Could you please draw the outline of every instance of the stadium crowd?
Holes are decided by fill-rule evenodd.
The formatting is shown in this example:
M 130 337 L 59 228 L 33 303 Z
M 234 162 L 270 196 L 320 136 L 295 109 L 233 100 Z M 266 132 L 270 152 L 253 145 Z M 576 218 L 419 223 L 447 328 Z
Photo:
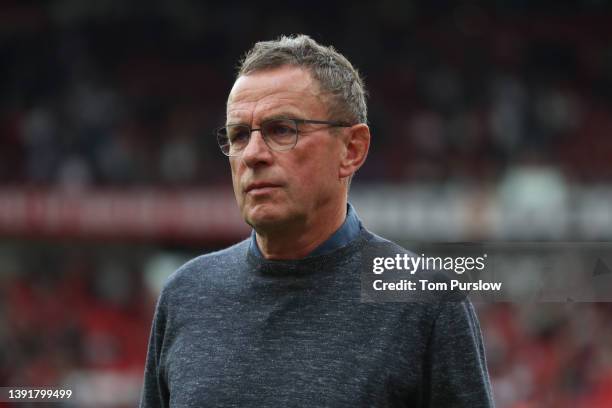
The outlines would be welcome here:
M 19 7 L 4 9 L 0 109 L 2 127 L 0 180 L 4 183 L 40 185 L 61 184 L 126 186 L 147 184 L 200 185 L 226 182 L 223 157 L 218 154 L 211 130 L 224 121 L 224 99 L 234 74 L 227 68 L 253 40 L 248 34 L 256 24 L 266 28 L 260 35 L 271 36 L 275 33 L 309 31 L 333 43 L 351 57 L 365 74 L 371 96 L 370 120 L 375 140 L 370 161 L 359 176 L 363 179 L 396 183 L 494 180 L 510 166 L 524 161 L 550 163 L 560 168 L 568 177 L 587 182 L 609 180 L 612 175 L 609 159 L 612 154 L 612 73 L 609 19 L 594 7 L 547 14 L 535 7 L 511 7 L 499 14 L 467 3 L 441 9 L 405 4 L 406 11 L 379 5 L 370 11 L 356 6 L 344 14 L 341 6 L 326 6 L 326 17 L 347 29 L 334 31 L 334 24 L 309 27 L 306 15 L 301 19 L 255 10 L 250 5 L 235 10 L 230 3 L 204 9 L 192 2 L 178 2 L 176 6 L 154 7 L 146 13 L 127 5 L 87 10 L 65 0 L 47 8 Z M 377 21 L 365 31 L 358 28 L 367 21 Z M 233 21 L 228 31 L 224 21 Z M 323 2 L 311 2 L 313 9 Z

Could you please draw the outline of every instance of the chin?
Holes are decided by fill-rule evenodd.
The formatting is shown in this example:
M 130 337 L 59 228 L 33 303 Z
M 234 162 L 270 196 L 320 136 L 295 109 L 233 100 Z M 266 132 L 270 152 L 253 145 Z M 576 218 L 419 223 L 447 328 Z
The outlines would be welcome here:
M 288 217 L 285 211 L 272 205 L 261 204 L 251 208 L 246 209 L 244 217 L 245 221 L 255 229 L 268 229 L 278 227 L 285 223 Z
M 245 220 L 250 224 L 255 224 L 253 225 L 272 223 L 277 222 L 281 218 L 278 210 L 272 206 L 264 204 L 260 204 L 249 208 L 247 208 L 245 212 Z

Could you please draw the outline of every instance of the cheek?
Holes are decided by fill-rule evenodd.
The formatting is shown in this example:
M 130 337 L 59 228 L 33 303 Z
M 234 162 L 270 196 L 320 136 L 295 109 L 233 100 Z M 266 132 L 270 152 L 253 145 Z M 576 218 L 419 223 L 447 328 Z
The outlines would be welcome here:
M 322 192 L 327 190 L 333 186 L 338 177 L 338 169 L 333 157 L 329 153 L 325 152 L 317 151 L 308 156 L 294 162 L 294 172 L 297 176 L 294 181 L 294 186 L 301 191 L 302 195 L 306 196 L 311 195 L 318 195 Z
M 232 180 L 233 187 L 237 202 L 240 206 L 242 202 L 242 196 L 240 192 L 241 191 L 240 186 L 240 180 L 239 165 L 234 159 L 230 159 L 230 164 Z

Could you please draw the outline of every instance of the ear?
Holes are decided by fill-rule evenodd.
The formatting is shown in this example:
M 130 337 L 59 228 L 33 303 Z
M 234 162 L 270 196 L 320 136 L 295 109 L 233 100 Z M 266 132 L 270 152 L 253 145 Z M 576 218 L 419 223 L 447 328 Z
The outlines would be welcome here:
M 351 127 L 344 133 L 348 136 L 343 137 L 344 147 L 339 169 L 339 178 L 344 178 L 352 176 L 362 165 L 364 163 L 368 153 L 370 142 L 370 132 L 369 127 L 365 124 L 358 124 Z

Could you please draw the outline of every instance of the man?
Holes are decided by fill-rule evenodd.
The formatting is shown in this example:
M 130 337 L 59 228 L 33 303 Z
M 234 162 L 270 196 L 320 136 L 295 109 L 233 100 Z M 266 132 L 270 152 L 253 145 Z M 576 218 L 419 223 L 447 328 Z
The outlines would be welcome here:
M 370 141 L 363 82 L 348 60 L 331 48 L 320 45 L 307 36 L 303 35 L 258 43 L 245 57 L 227 102 L 227 122 L 216 132 L 222 152 L 229 156 L 236 201 L 246 222 L 254 228 L 251 238 L 224 250 L 196 258 L 179 269 L 168 280 L 159 298 L 151 333 L 141 407 L 492 407 L 492 400 L 479 326 L 470 302 L 368 303 L 360 301 L 360 264 L 363 253 L 374 244 L 386 246 L 391 252 L 406 253 L 403 249 L 365 230 L 347 199 L 350 180 L 366 159 Z

